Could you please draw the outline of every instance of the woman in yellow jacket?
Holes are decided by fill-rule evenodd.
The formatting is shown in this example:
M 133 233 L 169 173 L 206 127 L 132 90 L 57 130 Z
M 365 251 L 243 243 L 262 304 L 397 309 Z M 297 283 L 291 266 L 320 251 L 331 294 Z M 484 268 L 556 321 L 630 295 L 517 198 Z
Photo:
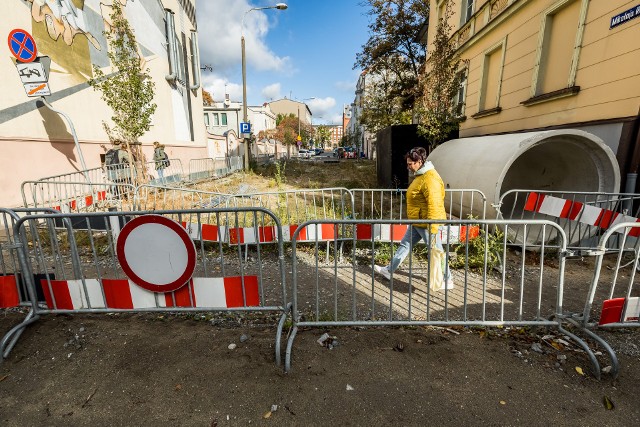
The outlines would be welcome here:
M 446 213 L 444 205 L 444 198 L 445 194 L 444 183 L 431 162 L 426 160 L 427 156 L 426 150 L 420 146 L 412 149 L 404 156 L 408 170 L 416 176 L 406 191 L 407 209 L 407 219 L 422 219 L 427 220 L 446 219 Z M 422 239 L 428 244 L 434 242 L 436 248 L 443 250 L 438 224 L 430 224 L 430 233 L 426 230 L 429 225 L 423 224 L 410 226 L 402 240 L 389 265 L 385 267 L 375 265 L 374 270 L 389 280 L 392 272 L 396 270 L 409 253 L 413 246 Z M 445 266 L 445 278 L 448 289 L 453 285 L 449 269 Z

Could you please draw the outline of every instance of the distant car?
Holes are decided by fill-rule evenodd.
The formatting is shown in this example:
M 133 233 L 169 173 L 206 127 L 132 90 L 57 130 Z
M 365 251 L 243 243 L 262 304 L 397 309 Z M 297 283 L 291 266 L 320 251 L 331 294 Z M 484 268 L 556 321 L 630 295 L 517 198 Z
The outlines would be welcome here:
M 314 150 L 316 155 L 320 155 L 320 154 L 324 153 L 324 149 L 320 148 L 317 148 Z
M 298 158 L 309 158 L 311 157 L 311 153 L 308 150 L 304 149 L 299 149 L 298 154 Z

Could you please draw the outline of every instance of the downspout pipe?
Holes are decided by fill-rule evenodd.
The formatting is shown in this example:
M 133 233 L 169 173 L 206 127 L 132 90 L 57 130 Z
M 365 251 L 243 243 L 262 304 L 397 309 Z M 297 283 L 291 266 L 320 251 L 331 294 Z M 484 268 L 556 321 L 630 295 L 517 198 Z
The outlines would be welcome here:
M 169 9 L 165 9 L 166 26 L 167 40 L 167 48 L 169 60 L 169 74 L 165 75 L 165 79 L 169 82 L 174 83 L 177 77 L 176 63 L 175 40 L 175 35 L 174 16 L 173 12 Z
M 191 62 L 193 73 L 194 83 L 190 86 L 190 90 L 195 90 L 199 89 L 201 84 L 200 71 L 200 63 L 198 45 L 197 32 L 193 30 L 191 32 L 191 51 L 192 53 L 191 58 Z
M 88 184 L 92 184 L 91 183 L 89 176 L 82 152 L 78 140 L 74 125 L 70 118 L 63 112 L 54 108 L 46 99 L 45 97 L 41 97 L 41 101 L 47 108 L 63 117 L 67 122 L 69 126 L 75 145 L 78 155 L 81 166 L 83 170 L 83 173 Z

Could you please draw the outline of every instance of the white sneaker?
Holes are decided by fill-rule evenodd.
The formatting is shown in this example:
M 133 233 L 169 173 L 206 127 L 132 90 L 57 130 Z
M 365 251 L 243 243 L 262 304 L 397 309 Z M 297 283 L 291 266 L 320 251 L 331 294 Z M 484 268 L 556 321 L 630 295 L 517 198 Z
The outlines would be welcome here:
M 449 277 L 446 281 L 445 289 L 449 290 L 454 289 L 454 285 L 453 278 L 451 277 Z
M 390 273 L 388 269 L 388 267 L 383 267 L 376 265 L 374 265 L 374 271 L 379 274 L 381 275 L 388 280 L 390 280 Z

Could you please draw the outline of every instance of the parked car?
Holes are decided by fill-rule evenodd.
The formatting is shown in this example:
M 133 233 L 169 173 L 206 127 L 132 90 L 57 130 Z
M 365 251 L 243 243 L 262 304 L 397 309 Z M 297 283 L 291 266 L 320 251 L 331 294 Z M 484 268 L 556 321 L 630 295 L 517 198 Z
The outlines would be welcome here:
M 319 155 L 323 153 L 324 153 L 324 149 L 320 148 L 317 148 L 313 151 L 315 151 L 315 155 Z
M 311 156 L 311 152 L 305 149 L 299 149 L 298 154 L 298 158 L 310 158 Z

